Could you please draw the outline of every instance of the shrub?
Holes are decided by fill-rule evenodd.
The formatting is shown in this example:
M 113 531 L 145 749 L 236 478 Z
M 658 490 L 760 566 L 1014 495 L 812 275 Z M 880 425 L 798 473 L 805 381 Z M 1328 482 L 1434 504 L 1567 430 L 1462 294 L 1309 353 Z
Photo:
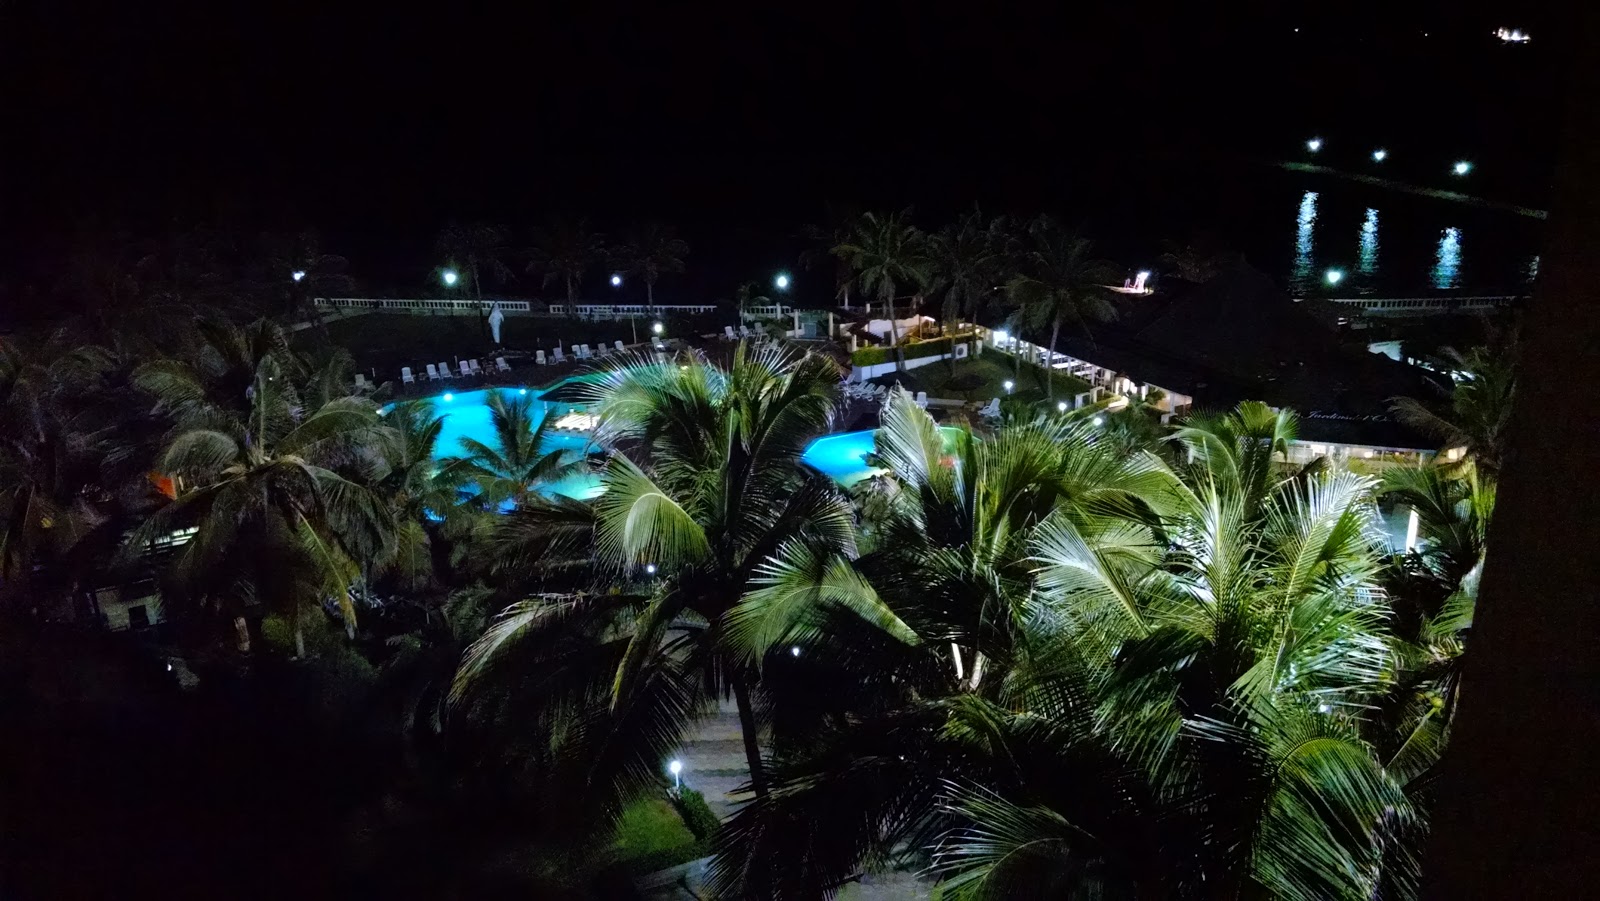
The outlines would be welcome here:
M 710 808 L 702 793 L 690 788 L 682 788 L 672 800 L 675 808 L 686 826 L 696 839 L 704 841 L 720 827 L 720 821 Z
M 952 338 L 940 338 L 927 341 L 917 341 L 901 345 L 900 349 L 905 360 L 909 360 L 949 353 L 952 346 Z M 852 356 L 852 364 L 856 366 L 867 366 L 890 362 L 895 359 L 894 349 L 889 347 L 870 347 L 855 351 Z

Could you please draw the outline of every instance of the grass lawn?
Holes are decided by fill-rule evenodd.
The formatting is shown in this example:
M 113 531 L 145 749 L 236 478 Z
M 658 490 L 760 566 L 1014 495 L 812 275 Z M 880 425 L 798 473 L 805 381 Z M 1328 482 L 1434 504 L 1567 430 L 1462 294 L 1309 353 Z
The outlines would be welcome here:
M 664 798 L 654 797 L 636 801 L 625 809 L 618 824 L 613 848 L 620 863 L 632 873 L 652 872 L 692 860 L 704 854 L 701 844 L 683 822 L 671 803 Z
M 897 380 L 910 392 L 925 391 L 932 397 L 953 398 L 979 402 L 1006 395 L 1004 384 L 1007 380 L 1016 381 L 1013 394 L 1024 395 L 1035 392 L 1042 398 L 1046 388 L 1046 369 L 1025 363 L 1021 367 L 1020 378 L 1015 375 L 1015 364 L 1012 357 L 987 349 L 980 357 L 956 361 L 953 372 L 949 361 L 940 361 L 898 374 L 890 374 L 873 379 L 877 384 L 892 385 Z M 1089 386 L 1083 380 L 1062 372 L 1054 372 L 1056 397 L 1070 399 L 1073 394 L 1087 390 Z

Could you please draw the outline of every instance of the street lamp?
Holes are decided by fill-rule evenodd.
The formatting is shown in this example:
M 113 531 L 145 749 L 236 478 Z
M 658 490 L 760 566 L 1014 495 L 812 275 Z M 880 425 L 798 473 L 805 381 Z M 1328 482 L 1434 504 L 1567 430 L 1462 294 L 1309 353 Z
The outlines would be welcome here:
M 682 761 L 674 759 L 669 762 L 668 766 L 669 772 L 673 775 L 675 782 L 675 790 L 681 790 L 681 774 L 683 767 Z
M 296 270 L 291 273 L 291 277 L 294 282 L 301 282 L 305 277 L 307 273 L 303 270 Z
M 1374 151 L 1372 155 L 1372 159 L 1377 162 L 1381 162 L 1385 160 L 1387 156 L 1387 151 L 1381 148 Z
M 1459 161 L 1454 164 L 1453 169 L 1454 174 L 1458 176 L 1464 176 L 1468 174 L 1472 168 L 1472 163 L 1465 161 Z
M 444 269 L 441 274 L 441 280 L 446 287 L 454 287 L 458 280 L 458 274 L 452 269 Z
M 1014 381 L 1008 379 L 1004 381 L 1003 386 L 1007 393 L 1010 394 L 1014 387 Z
M 1330 285 L 1336 285 L 1340 283 L 1344 276 L 1343 270 L 1335 269 L 1329 269 L 1325 274 L 1325 280 Z
M 1064 401 L 1060 401 L 1057 404 L 1058 413 L 1059 412 L 1065 413 L 1068 409 L 1068 404 Z
M 664 330 L 664 324 L 658 321 L 652 324 L 652 332 L 657 335 L 661 335 Z
M 620 274 L 613 274 L 610 278 L 610 284 L 614 287 L 620 287 L 624 281 Z
M 790 285 L 790 276 L 786 273 L 778 273 L 774 279 L 774 284 L 777 289 L 781 291 L 786 291 Z
M 1307 150 L 1313 153 L 1320 151 L 1323 144 L 1322 139 L 1315 137 L 1306 142 Z

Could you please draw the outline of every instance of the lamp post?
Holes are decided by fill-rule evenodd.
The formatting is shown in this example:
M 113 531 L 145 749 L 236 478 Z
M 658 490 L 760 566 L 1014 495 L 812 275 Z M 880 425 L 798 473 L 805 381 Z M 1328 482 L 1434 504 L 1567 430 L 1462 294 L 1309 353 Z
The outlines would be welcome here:
M 791 281 L 790 276 L 784 272 L 780 272 L 775 277 L 773 282 L 776 289 L 780 291 L 788 291 Z
M 674 759 L 669 762 L 668 766 L 669 772 L 673 775 L 675 784 L 675 791 L 681 790 L 681 774 L 683 767 L 682 761 Z

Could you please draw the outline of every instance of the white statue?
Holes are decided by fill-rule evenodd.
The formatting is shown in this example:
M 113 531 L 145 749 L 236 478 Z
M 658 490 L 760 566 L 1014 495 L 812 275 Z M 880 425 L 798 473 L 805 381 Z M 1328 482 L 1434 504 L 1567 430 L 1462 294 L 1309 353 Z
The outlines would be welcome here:
M 505 317 L 498 302 L 495 302 L 488 317 L 488 321 L 492 334 L 493 340 L 497 345 L 501 343 L 501 325 Z

